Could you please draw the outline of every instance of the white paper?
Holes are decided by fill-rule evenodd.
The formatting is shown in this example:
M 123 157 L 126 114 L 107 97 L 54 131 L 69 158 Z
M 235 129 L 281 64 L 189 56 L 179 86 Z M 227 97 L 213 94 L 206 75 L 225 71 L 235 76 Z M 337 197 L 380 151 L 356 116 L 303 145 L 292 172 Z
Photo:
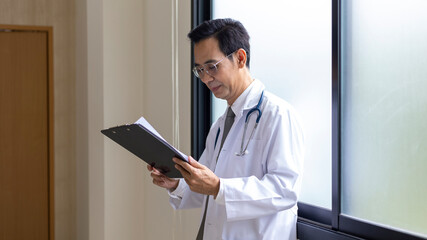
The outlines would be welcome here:
M 155 129 L 155 128 L 151 126 L 151 125 L 144 117 L 140 117 L 135 123 L 141 125 L 160 138 L 166 142 L 167 142 Z M 179 153 L 180 153 L 181 157 L 186 161 L 188 161 L 188 156 L 184 154 L 179 150 L 177 149 L 173 146 L 169 144 L 172 147 Z
M 143 126 L 156 135 L 162 139 L 166 141 L 151 125 L 144 117 L 139 118 L 135 123 L 138 124 L 139 124 Z

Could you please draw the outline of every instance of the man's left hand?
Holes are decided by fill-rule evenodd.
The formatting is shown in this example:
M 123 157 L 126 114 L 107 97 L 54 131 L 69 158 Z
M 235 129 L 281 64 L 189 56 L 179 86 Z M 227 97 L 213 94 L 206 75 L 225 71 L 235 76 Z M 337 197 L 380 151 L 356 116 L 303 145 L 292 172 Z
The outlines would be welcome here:
M 199 163 L 190 156 L 188 158 L 188 162 L 183 161 L 177 158 L 173 158 L 173 160 L 176 164 L 175 167 L 179 170 L 192 191 L 195 192 L 207 195 L 212 195 L 216 198 L 219 190 L 220 182 L 219 178 L 207 167 Z

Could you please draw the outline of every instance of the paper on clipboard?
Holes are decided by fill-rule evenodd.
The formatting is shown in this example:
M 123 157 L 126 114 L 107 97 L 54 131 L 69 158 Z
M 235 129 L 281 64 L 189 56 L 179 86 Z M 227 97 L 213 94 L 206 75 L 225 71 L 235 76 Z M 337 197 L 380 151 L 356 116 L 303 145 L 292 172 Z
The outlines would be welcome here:
M 166 142 L 167 142 L 157 131 L 144 117 L 140 117 L 135 123 L 135 124 L 139 124 L 144 127 L 148 130 L 150 131 Z M 179 152 L 182 157 L 187 161 L 188 157 L 188 156 L 183 153 L 172 145 L 169 146 L 173 147 L 177 152 Z

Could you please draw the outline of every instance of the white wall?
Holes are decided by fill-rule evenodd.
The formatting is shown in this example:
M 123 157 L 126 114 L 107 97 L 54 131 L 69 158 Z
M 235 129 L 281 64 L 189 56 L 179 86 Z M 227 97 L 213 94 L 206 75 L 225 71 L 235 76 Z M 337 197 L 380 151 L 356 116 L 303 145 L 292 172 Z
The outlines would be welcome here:
M 193 239 L 198 227 L 200 210 L 177 212 L 168 205 L 168 196 L 166 192 L 153 186 L 145 163 L 100 134 L 99 129 L 134 122 L 142 115 L 170 142 L 182 149 L 185 153 L 190 154 L 190 60 L 190 42 L 185 38 L 191 24 L 191 1 L 170 0 L 166 1 L 150 0 L 76 0 L 77 60 L 77 142 L 77 235 L 79 239 Z

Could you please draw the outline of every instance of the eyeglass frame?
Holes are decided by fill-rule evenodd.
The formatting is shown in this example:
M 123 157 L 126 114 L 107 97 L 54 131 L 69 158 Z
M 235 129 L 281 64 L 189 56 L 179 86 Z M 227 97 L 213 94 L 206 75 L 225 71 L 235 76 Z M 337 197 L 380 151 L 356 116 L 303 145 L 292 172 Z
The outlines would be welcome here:
M 193 67 L 192 71 L 195 76 L 200 79 L 202 79 L 205 75 L 205 73 L 212 77 L 217 74 L 218 69 L 217 65 L 222 62 L 222 61 L 230 56 L 236 52 L 237 51 L 235 51 L 222 58 L 222 59 L 215 63 L 206 63 L 199 66 L 197 66 Z M 207 64 L 212 64 L 212 65 L 215 69 L 215 73 L 208 73 L 210 72 L 206 69 L 206 65 L 209 65 Z M 201 77 L 197 71 L 199 70 L 203 70 L 203 73 Z

